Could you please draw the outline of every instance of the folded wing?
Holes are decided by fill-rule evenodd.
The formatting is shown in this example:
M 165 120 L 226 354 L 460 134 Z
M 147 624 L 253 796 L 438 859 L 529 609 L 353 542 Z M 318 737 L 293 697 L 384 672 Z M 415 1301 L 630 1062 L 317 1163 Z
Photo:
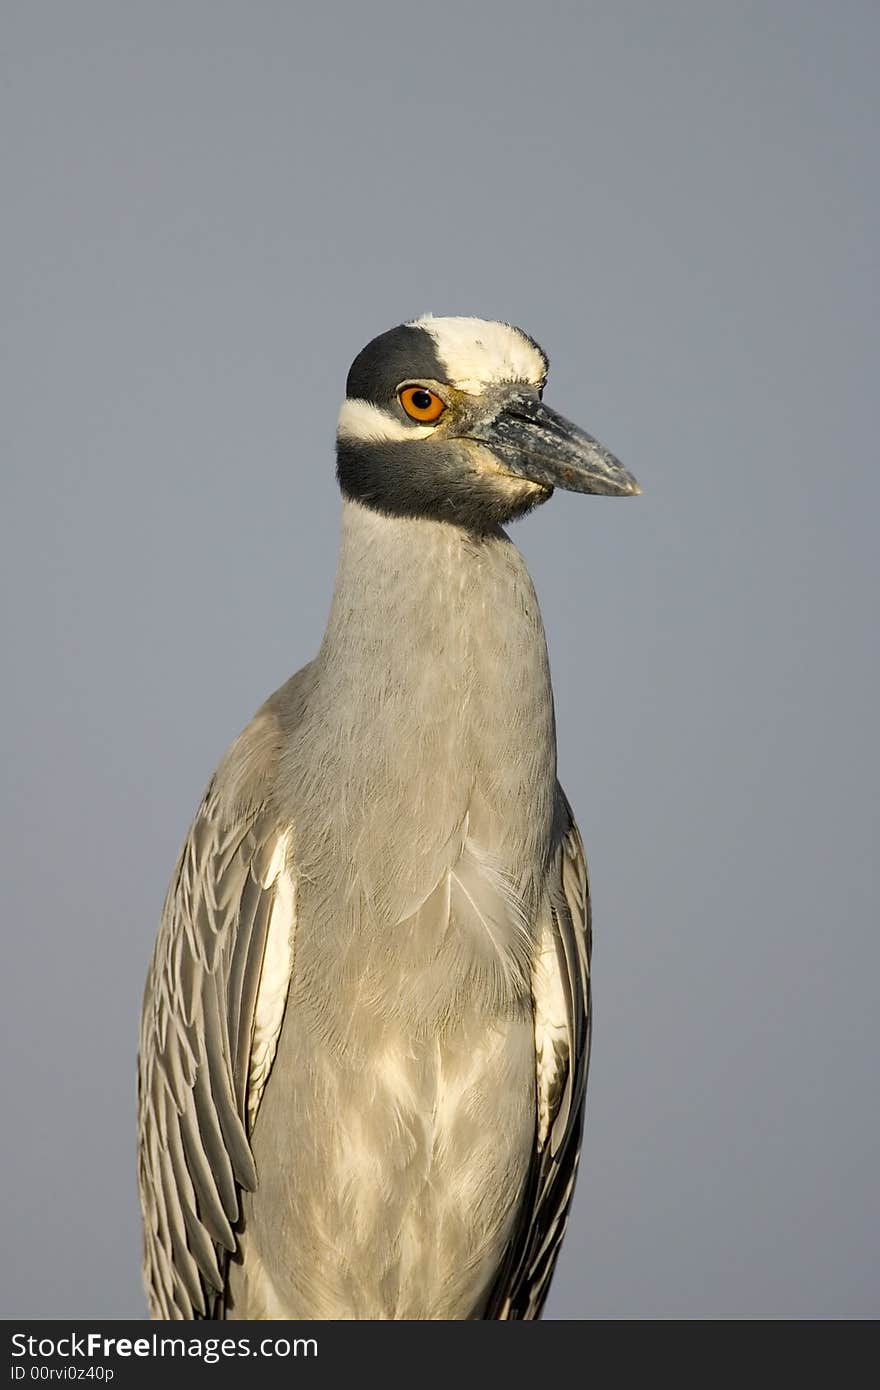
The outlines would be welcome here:
M 138 1070 L 139 1184 L 144 1221 L 144 1276 L 153 1317 L 185 1320 L 219 1315 L 229 1257 L 237 1248 L 240 1190 L 256 1188 L 256 1175 L 249 1139 L 275 1053 L 290 981 L 295 921 L 295 887 L 289 866 L 289 833 L 260 808 L 239 818 L 226 816 L 212 783 L 189 832 L 165 904 L 144 998 Z
M 590 965 L 591 931 L 588 879 L 582 842 L 565 794 L 558 788 L 553 844 L 541 914 L 539 944 L 532 975 L 536 1052 L 536 1112 L 535 1154 L 516 1226 L 483 1317 L 488 1319 L 533 1320 L 540 1316 L 564 1235 L 579 1159 L 590 1044 Z

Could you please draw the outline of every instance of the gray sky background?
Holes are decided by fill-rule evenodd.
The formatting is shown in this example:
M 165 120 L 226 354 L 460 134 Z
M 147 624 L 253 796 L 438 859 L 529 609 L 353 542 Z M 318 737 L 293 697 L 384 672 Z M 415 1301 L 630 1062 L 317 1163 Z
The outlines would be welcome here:
M 220 754 L 266 695 L 316 650 L 330 599 L 339 524 L 331 439 L 349 361 L 371 336 L 424 310 L 512 319 L 551 353 L 550 402 L 604 440 L 640 478 L 644 497 L 623 503 L 563 495 L 514 530 L 541 595 L 555 680 L 562 775 L 585 834 L 594 885 L 596 1026 L 586 1149 L 574 1214 L 547 1312 L 552 1318 L 877 1316 L 878 1308 L 878 648 L 878 49 L 880 10 L 875 3 L 391 3 L 3 3 L 0 30 L 2 357 L 3 766 L 3 1316 L 142 1316 L 134 1161 L 134 1065 L 141 990 L 162 898 L 186 826 Z

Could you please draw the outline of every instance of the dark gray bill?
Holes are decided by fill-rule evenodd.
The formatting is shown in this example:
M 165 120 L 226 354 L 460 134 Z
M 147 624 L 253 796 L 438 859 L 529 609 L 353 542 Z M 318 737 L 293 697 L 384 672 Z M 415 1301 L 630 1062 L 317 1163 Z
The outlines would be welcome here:
M 641 492 L 638 483 L 619 461 L 596 440 L 547 406 L 536 395 L 524 394 L 507 401 L 493 418 L 478 422 L 467 432 L 469 436 L 487 445 L 496 457 L 512 473 L 537 483 L 576 492 L 615 496 L 635 495 Z

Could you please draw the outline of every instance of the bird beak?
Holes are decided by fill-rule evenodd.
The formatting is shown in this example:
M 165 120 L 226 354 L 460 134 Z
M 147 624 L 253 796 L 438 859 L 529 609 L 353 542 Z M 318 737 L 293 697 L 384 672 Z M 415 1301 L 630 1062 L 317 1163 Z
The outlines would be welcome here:
M 486 445 L 501 464 L 513 474 L 538 484 L 576 492 L 615 496 L 635 495 L 642 491 L 635 479 L 612 454 L 596 440 L 547 406 L 536 395 L 524 393 L 507 399 L 491 418 L 476 422 L 468 431 L 468 436 Z

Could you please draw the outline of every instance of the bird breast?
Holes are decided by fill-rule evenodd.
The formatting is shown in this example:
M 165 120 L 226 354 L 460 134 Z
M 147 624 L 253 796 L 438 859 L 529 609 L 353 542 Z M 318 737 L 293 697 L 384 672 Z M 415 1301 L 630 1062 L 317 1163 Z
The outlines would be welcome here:
M 385 518 L 349 502 L 335 596 L 312 696 L 282 769 L 294 830 L 300 886 L 296 982 L 333 1044 L 352 1045 L 350 1002 L 429 1036 L 473 992 L 507 1017 L 521 1007 L 527 993 L 537 898 L 545 866 L 555 787 L 555 746 L 546 647 L 537 601 L 522 558 L 503 534 L 480 542 L 439 523 Z
M 245 1259 L 231 1274 L 237 1316 L 408 1318 L 477 1316 L 507 1239 L 530 1163 L 535 1131 L 535 1046 L 531 988 L 538 896 L 545 869 L 555 782 L 552 706 L 541 617 L 523 562 L 504 536 L 476 544 L 448 526 L 383 519 L 349 503 L 335 598 L 307 707 L 282 759 L 278 792 L 291 826 L 296 908 L 294 966 L 284 1024 L 252 1139 L 261 1188 L 245 1202 Z

